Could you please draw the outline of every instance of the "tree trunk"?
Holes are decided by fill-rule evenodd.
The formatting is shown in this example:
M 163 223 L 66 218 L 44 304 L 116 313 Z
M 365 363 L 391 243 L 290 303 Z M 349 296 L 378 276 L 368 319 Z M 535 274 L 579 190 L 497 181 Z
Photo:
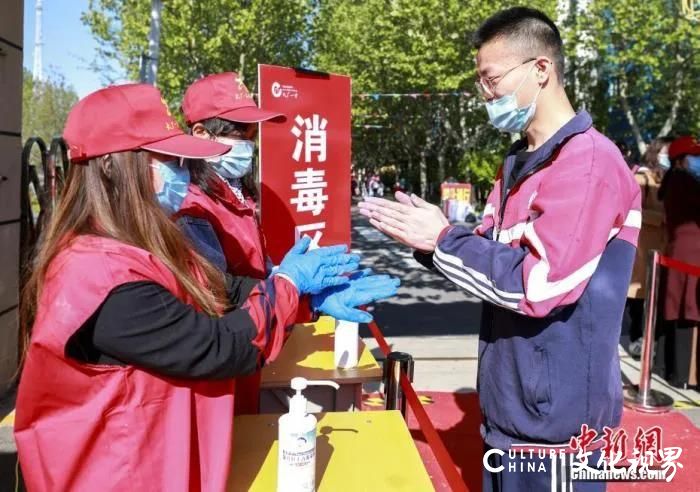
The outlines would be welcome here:
M 148 55 L 142 61 L 142 66 L 141 81 L 148 84 L 155 85 L 157 80 L 157 74 L 159 62 L 160 50 L 161 13 L 162 11 L 162 0 L 152 0 L 151 6 L 150 29 L 148 39 Z
M 243 81 L 244 81 L 246 54 L 244 53 L 240 53 L 239 60 L 239 68 L 238 75 L 242 82 Z
M 647 145 L 642 136 L 639 126 L 630 106 L 627 93 L 627 79 L 623 72 L 620 77 L 620 94 L 621 104 L 627 120 L 632 130 L 639 151 L 642 156 L 645 153 Z
M 678 70 L 675 77 L 673 101 L 669 115 L 664 123 L 657 136 L 658 138 L 667 136 L 671 131 L 676 120 L 678 111 L 683 93 L 682 85 L 684 74 L 683 70 Z
M 443 143 L 438 150 L 437 158 L 438 164 L 437 183 L 442 183 L 445 178 L 445 166 L 446 158 L 445 154 L 447 146 Z
M 449 138 L 452 132 L 451 124 L 449 118 L 449 112 L 446 106 L 441 105 L 439 116 L 441 138 L 439 139 L 437 157 L 438 166 L 437 173 L 437 183 L 442 183 L 445 178 L 445 174 L 446 152 L 450 144 Z
M 429 146 L 430 136 L 426 141 L 426 143 L 422 150 L 421 150 L 419 163 L 420 185 L 420 195 L 423 199 L 427 199 L 428 190 L 427 189 L 428 185 L 427 172 L 427 154 Z

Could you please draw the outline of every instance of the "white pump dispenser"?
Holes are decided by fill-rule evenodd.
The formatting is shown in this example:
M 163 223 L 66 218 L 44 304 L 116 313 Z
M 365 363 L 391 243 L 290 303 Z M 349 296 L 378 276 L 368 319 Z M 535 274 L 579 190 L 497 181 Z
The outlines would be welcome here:
M 279 418 L 278 433 L 278 469 L 277 492 L 315 492 L 316 454 L 316 430 L 317 420 L 315 416 L 307 412 L 307 400 L 301 392 L 309 386 L 330 386 L 339 390 L 339 385 L 333 381 L 315 380 L 310 380 L 300 377 L 294 377 L 291 382 L 291 387 L 297 392 L 290 400 L 288 413 L 283 415 Z

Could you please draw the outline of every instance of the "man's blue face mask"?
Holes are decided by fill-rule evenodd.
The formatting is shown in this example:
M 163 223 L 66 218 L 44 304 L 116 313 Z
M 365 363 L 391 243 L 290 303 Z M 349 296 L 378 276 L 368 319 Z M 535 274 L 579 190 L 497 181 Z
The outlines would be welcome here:
M 166 213 L 170 215 L 177 213 L 180 209 L 188 192 L 190 181 L 189 169 L 185 166 L 180 166 L 179 160 L 175 159 L 170 161 L 150 164 L 159 174 L 163 182 L 163 186 L 162 190 L 156 193 L 157 200 Z
M 512 133 L 518 133 L 524 131 L 532 120 L 536 110 L 536 101 L 542 89 L 541 85 L 531 104 L 519 109 L 516 95 L 527 79 L 532 69 L 535 65 L 532 66 L 513 93 L 501 97 L 487 102 L 485 104 L 491 124 L 496 128 L 501 131 Z

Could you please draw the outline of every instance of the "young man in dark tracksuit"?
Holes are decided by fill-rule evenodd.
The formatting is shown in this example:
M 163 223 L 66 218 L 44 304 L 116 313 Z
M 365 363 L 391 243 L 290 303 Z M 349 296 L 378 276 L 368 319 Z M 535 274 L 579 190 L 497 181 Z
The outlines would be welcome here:
M 482 434 L 485 441 L 491 470 L 484 469 L 484 490 L 569 490 L 567 465 L 572 457 L 555 460 L 509 456 L 508 451 L 523 448 L 566 450 L 571 437 L 579 435 L 583 423 L 598 431 L 619 425 L 622 412 L 622 387 L 617 349 L 622 315 L 641 221 L 640 190 L 616 145 L 593 128 L 591 118 L 585 111 L 574 113 L 563 88 L 563 45 L 557 27 L 541 12 L 525 8 L 514 8 L 494 14 L 476 32 L 478 87 L 484 99 L 491 124 L 505 132 L 526 134 L 510 148 L 487 201 L 482 224 L 473 232 L 461 226 L 451 227 L 439 209 L 414 196 L 397 194 L 398 203 L 369 198 L 360 208 L 377 228 L 417 250 L 416 257 L 424 264 L 441 272 L 446 278 L 485 301 L 480 334 L 478 381 L 477 385 L 483 417 Z M 576 482 L 573 490 L 605 490 L 604 482 Z M 527 472 L 527 461 L 544 462 L 547 471 Z M 588 459 L 596 466 L 600 450 Z

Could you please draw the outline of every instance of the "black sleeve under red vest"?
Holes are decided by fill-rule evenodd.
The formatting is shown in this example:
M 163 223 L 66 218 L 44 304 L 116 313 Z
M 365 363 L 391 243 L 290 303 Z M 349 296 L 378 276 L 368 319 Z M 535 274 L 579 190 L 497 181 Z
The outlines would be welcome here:
M 121 285 L 113 290 L 100 307 L 71 339 L 66 348 L 67 355 L 84 362 L 100 364 L 129 365 L 151 370 L 165 376 L 180 378 L 223 379 L 252 373 L 266 360 L 274 359 L 281 347 L 284 336 L 284 328 L 296 314 L 298 293 L 286 280 L 277 277 L 269 281 L 232 277 L 227 279 L 227 287 L 232 305 L 241 307 L 229 311 L 220 318 L 213 318 L 197 311 L 191 306 L 183 303 L 165 288 L 153 282 L 133 282 Z

